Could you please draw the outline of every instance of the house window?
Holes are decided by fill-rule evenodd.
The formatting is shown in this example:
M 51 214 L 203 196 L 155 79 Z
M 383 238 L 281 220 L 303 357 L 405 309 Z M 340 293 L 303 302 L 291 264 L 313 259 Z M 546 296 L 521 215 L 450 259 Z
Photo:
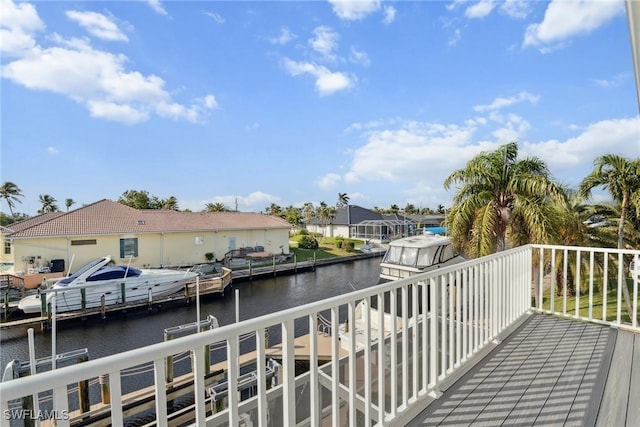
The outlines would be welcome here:
M 120 241 L 120 258 L 138 257 L 138 238 L 121 238 Z
M 87 239 L 85 240 L 75 240 L 71 241 L 71 246 L 90 245 L 95 245 L 97 244 L 97 240 L 95 239 Z
M 8 255 L 11 254 L 11 243 L 9 240 L 5 240 L 4 245 L 4 254 Z

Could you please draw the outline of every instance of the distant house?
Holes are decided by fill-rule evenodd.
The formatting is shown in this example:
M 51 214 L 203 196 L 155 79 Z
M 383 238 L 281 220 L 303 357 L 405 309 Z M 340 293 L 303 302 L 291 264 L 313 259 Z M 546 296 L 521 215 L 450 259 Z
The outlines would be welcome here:
M 377 212 L 355 205 L 349 205 L 336 208 L 335 214 L 328 224 L 322 224 L 321 220 L 317 218 L 307 225 L 307 229 L 312 232 L 320 233 L 326 237 L 336 237 L 353 238 L 365 240 L 378 240 L 383 241 L 411 234 L 416 230 L 417 223 L 413 219 L 397 214 L 384 214 Z
M 4 227 L 1 231 L 4 243 L 3 260 L 14 262 L 14 270 L 23 271 L 49 265 L 55 260 L 55 264 L 68 267 L 71 262 L 77 267 L 95 258 L 111 255 L 116 261 L 138 267 L 149 266 L 185 266 L 205 262 L 207 253 L 211 253 L 217 259 L 222 259 L 228 251 L 245 247 L 259 247 L 264 251 L 277 254 L 289 254 L 289 235 L 290 225 L 283 219 L 258 213 L 234 212 L 183 212 L 168 210 L 138 210 L 107 199 L 64 213 L 59 212 L 42 215 Z

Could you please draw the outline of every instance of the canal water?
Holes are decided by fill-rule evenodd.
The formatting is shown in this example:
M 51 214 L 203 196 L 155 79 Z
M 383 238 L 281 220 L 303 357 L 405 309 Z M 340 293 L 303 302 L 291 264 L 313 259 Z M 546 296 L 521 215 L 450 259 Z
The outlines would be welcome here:
M 215 316 L 221 326 L 235 322 L 235 289 L 239 290 L 240 321 L 370 287 L 378 283 L 380 257 L 360 260 L 319 267 L 314 271 L 304 272 L 294 275 L 284 275 L 272 278 L 234 283 L 232 291 L 223 296 L 215 295 L 202 297 L 200 303 L 201 318 L 205 319 L 209 315 Z M 175 303 L 149 312 L 143 309 L 123 314 L 112 314 L 105 320 L 96 317 L 83 321 L 78 319 L 57 324 L 56 345 L 58 353 L 87 348 L 90 360 L 164 341 L 164 329 L 196 322 L 196 305 L 193 299 L 191 304 Z M 28 361 L 27 328 L 2 332 L 0 339 L 0 360 L 2 369 L 12 360 Z M 35 331 L 35 358 L 50 356 L 52 343 L 50 331 Z

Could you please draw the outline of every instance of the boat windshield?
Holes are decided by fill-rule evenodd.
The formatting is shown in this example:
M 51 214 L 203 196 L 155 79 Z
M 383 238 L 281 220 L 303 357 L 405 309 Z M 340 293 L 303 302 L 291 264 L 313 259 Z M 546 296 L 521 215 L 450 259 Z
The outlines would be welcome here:
M 452 244 L 447 245 L 433 246 L 418 248 L 412 247 L 390 246 L 382 262 L 385 263 L 420 268 L 424 268 L 447 261 L 456 256 Z
M 99 258 L 91 261 L 87 264 L 82 267 L 71 275 L 57 282 L 56 281 L 56 285 L 61 286 L 67 286 L 83 274 L 97 265 L 104 262 L 105 258 Z

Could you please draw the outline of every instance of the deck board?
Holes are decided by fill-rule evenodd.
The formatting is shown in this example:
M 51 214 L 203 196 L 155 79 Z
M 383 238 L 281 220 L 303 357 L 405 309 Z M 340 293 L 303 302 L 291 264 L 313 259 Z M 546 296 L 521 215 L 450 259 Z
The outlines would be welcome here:
M 510 336 L 412 421 L 411 426 L 442 426 L 463 425 L 486 426 L 504 425 L 515 426 L 546 425 L 582 425 L 590 423 L 587 414 L 592 393 L 598 392 L 598 381 L 603 370 L 608 371 L 607 347 L 612 345 L 616 331 L 603 326 L 539 315 L 534 315 L 519 329 Z
M 630 379 L 630 387 L 628 407 L 627 418 L 628 422 L 636 422 L 640 423 L 640 334 L 634 334 L 634 340 L 633 355 Z
M 633 354 L 634 334 L 622 332 L 619 332 L 616 341 L 614 355 L 608 375 L 603 397 L 597 419 L 596 426 L 621 426 L 626 425 L 627 409 L 630 385 L 630 375 L 633 358 Z

